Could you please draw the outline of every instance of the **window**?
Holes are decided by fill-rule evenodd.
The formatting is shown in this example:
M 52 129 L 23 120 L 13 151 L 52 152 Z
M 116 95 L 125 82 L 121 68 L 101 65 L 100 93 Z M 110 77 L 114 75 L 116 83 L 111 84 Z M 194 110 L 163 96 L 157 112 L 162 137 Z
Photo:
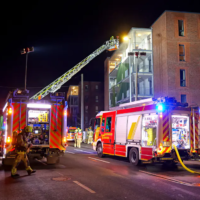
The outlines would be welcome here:
M 96 106 L 96 111 L 98 111 L 98 106 Z
M 89 98 L 88 95 L 85 95 L 84 101 L 86 102 L 84 103 L 87 103 Z
M 179 61 L 185 61 L 185 45 L 179 44 Z
M 178 20 L 178 26 L 179 36 L 184 36 L 184 21 L 182 20 Z
M 88 106 L 85 106 L 85 113 L 88 113 Z
M 181 103 L 186 103 L 187 102 L 186 97 L 186 95 L 185 94 L 181 94 Z
M 96 102 L 98 102 L 98 96 L 96 96 Z
M 112 117 L 107 117 L 106 122 L 106 131 L 104 132 L 111 132 L 111 127 Z
M 87 92 L 89 87 L 87 86 L 89 85 L 85 85 L 85 89 Z
M 85 116 L 85 123 L 88 123 L 88 118 L 89 117 Z
M 185 70 L 181 69 L 180 72 L 180 86 L 182 87 L 186 87 L 186 75 Z
M 96 85 L 96 89 L 98 89 L 98 85 Z

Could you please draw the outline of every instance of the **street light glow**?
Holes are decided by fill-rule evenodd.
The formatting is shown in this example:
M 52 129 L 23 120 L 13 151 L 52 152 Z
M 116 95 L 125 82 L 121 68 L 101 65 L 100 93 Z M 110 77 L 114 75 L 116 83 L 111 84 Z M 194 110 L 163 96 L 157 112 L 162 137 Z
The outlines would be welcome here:
M 124 41 L 128 41 L 128 37 L 126 35 L 123 39 Z

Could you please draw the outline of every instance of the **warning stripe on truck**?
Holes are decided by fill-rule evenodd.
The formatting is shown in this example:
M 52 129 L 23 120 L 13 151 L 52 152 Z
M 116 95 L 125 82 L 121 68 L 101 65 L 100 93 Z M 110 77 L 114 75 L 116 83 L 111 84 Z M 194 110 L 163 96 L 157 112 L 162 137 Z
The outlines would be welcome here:
M 62 120 L 63 106 L 61 105 L 52 105 L 51 113 L 51 117 L 50 134 L 50 148 L 57 148 L 61 150 L 65 150 L 65 149 L 62 145 Z M 57 108 L 57 112 L 56 110 Z
M 193 130 L 193 116 L 191 111 L 190 120 L 190 140 L 191 148 L 191 152 L 194 148 L 194 136 L 193 133 L 194 135 Z
M 195 149 L 198 149 L 198 143 L 199 139 L 198 132 L 198 125 L 199 115 L 198 110 L 195 110 L 194 114 L 195 118 Z
M 13 109 L 13 131 L 15 131 L 19 132 L 19 130 L 20 132 L 19 127 L 20 129 L 23 129 L 26 125 L 26 104 L 21 104 L 21 122 L 20 119 L 20 103 L 12 103 Z M 19 126 L 19 122 L 20 124 L 20 128 Z
M 163 142 L 165 143 L 169 143 L 170 139 L 169 124 L 169 114 L 167 109 L 163 114 Z M 162 153 L 167 153 L 171 152 L 171 147 L 169 146 L 167 147 L 163 147 L 163 149 Z

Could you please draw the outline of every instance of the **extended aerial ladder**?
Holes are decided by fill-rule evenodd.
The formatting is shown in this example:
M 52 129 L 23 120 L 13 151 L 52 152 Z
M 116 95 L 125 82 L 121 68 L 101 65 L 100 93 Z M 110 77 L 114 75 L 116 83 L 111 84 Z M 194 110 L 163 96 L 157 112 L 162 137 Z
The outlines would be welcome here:
M 50 84 L 37 93 L 29 99 L 41 100 L 39 99 L 41 99 L 48 95 L 50 93 L 54 93 L 59 89 L 60 89 L 63 84 L 64 84 L 76 74 L 93 59 L 104 51 L 106 50 L 111 51 L 115 50 L 119 48 L 119 41 L 118 36 L 115 40 L 113 36 L 112 36 L 109 41 L 107 41 L 100 47 L 83 60 L 76 65 L 65 73 Z

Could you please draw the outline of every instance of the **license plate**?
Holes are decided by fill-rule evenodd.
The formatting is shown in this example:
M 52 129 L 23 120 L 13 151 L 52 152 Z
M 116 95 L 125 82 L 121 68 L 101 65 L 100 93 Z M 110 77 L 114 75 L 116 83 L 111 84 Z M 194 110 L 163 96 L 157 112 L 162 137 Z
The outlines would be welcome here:
M 173 158 L 159 158 L 162 160 L 173 160 Z

